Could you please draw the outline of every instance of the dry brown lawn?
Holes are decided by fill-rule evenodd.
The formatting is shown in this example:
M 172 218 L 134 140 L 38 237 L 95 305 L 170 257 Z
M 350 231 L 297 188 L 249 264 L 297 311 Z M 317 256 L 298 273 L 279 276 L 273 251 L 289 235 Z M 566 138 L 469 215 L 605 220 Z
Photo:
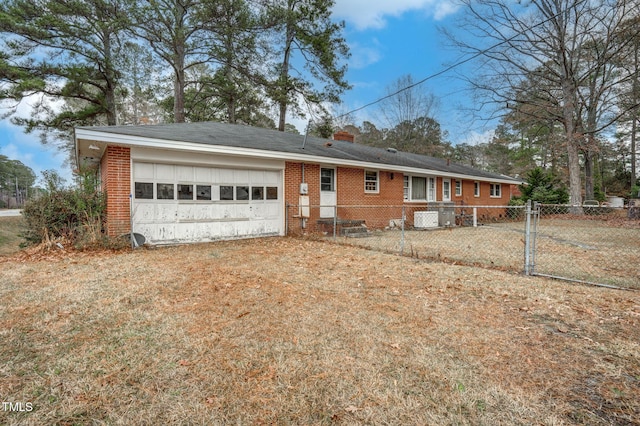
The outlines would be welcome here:
M 115 253 L 56 253 L 0 259 L 0 397 L 3 402 L 30 404 L 32 411 L 0 410 L 0 424 L 221 424 L 272 424 L 561 425 L 565 424 L 640 425 L 640 293 L 581 286 L 499 271 L 436 263 L 318 241 L 279 238 L 216 243 Z
M 23 230 L 24 220 L 22 217 L 0 217 L 0 256 L 5 256 L 19 251 L 20 245 L 24 240 L 19 236 Z

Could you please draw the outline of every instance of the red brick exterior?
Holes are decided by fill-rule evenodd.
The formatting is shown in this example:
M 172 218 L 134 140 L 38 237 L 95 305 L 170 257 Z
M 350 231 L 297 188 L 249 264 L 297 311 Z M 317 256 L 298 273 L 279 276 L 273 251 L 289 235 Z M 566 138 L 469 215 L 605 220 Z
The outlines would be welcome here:
M 340 219 L 365 220 L 368 227 L 377 228 L 388 226 L 391 219 L 399 219 L 403 216 L 401 206 L 406 205 L 410 210 L 406 212 L 408 224 L 412 226 L 413 210 L 429 210 L 428 202 L 408 202 L 404 200 L 403 189 L 403 173 L 399 172 L 378 171 L 378 193 L 365 193 L 364 182 L 365 170 L 360 168 L 336 167 L 337 214 Z M 462 195 L 457 196 L 455 192 L 456 178 L 450 178 L 451 202 L 458 206 L 462 205 L 475 206 L 506 206 L 511 198 L 512 186 L 507 184 L 501 184 L 501 197 L 490 197 L 490 182 L 480 182 L 480 197 L 475 197 L 475 180 L 462 179 Z M 308 193 L 310 209 L 310 215 L 306 222 L 306 227 L 311 232 L 315 231 L 319 217 L 320 191 L 320 164 L 304 164 L 304 180 L 308 185 Z M 302 181 L 302 167 L 301 163 L 285 162 L 285 201 L 288 205 L 297 206 L 300 201 L 300 185 Z M 301 219 L 296 211 L 289 210 L 289 230 L 295 232 L 301 231 Z M 443 177 L 436 177 L 436 202 L 443 202 Z M 501 208 L 485 214 L 499 216 L 505 214 Z
M 130 232 L 130 204 L 131 182 L 131 171 L 130 148 L 126 147 L 108 146 L 101 160 L 101 178 L 102 188 L 105 192 L 107 197 L 107 210 L 106 214 L 107 220 L 106 229 L 107 235 L 112 237 L 124 234 Z

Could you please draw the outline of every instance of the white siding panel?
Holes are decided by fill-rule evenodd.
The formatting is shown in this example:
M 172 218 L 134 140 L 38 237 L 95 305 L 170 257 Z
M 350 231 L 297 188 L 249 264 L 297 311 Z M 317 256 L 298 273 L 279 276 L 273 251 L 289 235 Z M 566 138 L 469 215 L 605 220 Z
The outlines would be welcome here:
M 218 182 L 222 184 L 227 183 L 233 183 L 235 182 L 234 177 L 234 171 L 231 169 L 217 169 L 218 175 Z
M 194 167 L 195 179 L 196 183 L 208 183 L 213 182 L 212 177 L 212 170 L 211 168 L 199 167 Z
M 154 179 L 154 165 L 149 163 L 137 163 L 134 169 L 134 180 L 144 180 L 146 181 Z
M 174 181 L 175 177 L 174 170 L 174 166 L 171 165 L 157 164 L 155 170 L 155 175 L 156 179 L 161 180 L 168 182 Z
M 280 172 L 270 171 L 266 171 L 264 174 L 264 183 L 267 185 L 271 186 L 275 186 L 279 184 L 280 182 Z
M 193 182 L 194 180 L 194 171 L 193 167 L 187 166 L 176 166 L 176 178 L 178 182 Z

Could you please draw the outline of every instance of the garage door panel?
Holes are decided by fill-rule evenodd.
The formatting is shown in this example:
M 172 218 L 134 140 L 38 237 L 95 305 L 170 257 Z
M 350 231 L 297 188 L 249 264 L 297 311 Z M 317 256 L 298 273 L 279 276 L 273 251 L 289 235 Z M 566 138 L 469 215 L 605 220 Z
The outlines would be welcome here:
M 142 233 L 150 243 L 167 243 L 209 241 L 234 238 L 243 238 L 255 236 L 281 234 L 284 225 L 282 199 L 282 186 L 281 171 L 266 170 L 228 169 L 217 167 L 141 163 L 133 162 L 134 181 L 153 182 L 154 190 L 158 183 L 203 185 L 211 187 L 211 200 L 158 200 L 154 192 L 154 199 L 134 199 L 134 232 Z M 237 187 L 249 187 L 250 195 L 253 187 L 275 186 L 278 190 L 278 200 L 265 200 L 267 191 L 263 189 L 263 199 L 236 200 L 220 201 L 220 185 L 233 186 L 234 198 L 238 197 Z
M 280 181 L 280 172 L 276 171 L 266 171 L 264 174 L 264 181 L 265 185 L 274 186 L 275 186 L 279 185 Z
M 234 170 L 234 181 L 232 182 L 239 184 L 248 184 L 249 182 L 249 171 L 247 170 Z
M 144 202 L 139 202 L 134 204 L 133 218 L 135 222 L 144 223 L 154 223 L 156 214 L 155 213 L 156 206 L 152 203 Z
M 154 165 L 149 163 L 137 163 L 134 169 L 134 179 L 146 181 L 154 179 Z
M 199 167 L 194 167 L 194 178 L 196 182 L 205 183 L 213 182 L 212 175 L 212 170 L 211 168 Z
M 178 182 L 193 182 L 194 180 L 194 170 L 192 166 L 176 166 L 176 178 Z
M 171 165 L 159 164 L 155 164 L 155 178 L 159 180 L 163 180 L 169 182 L 175 181 L 175 173 L 174 171 L 175 167 Z
M 219 176 L 217 180 L 221 183 L 231 183 L 235 181 L 234 178 L 234 174 L 233 170 L 227 169 L 218 169 L 217 171 Z
M 192 221 L 196 219 L 196 207 L 192 204 L 178 204 L 177 209 L 178 207 L 178 221 L 182 222 L 187 221 Z

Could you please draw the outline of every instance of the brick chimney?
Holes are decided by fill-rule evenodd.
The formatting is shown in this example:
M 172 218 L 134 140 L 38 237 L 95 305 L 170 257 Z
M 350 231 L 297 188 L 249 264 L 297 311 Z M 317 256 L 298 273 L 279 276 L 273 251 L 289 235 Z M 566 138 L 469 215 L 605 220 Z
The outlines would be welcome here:
M 334 134 L 333 139 L 337 141 L 345 141 L 353 143 L 355 138 L 355 136 L 347 132 L 343 131 L 339 131 Z

